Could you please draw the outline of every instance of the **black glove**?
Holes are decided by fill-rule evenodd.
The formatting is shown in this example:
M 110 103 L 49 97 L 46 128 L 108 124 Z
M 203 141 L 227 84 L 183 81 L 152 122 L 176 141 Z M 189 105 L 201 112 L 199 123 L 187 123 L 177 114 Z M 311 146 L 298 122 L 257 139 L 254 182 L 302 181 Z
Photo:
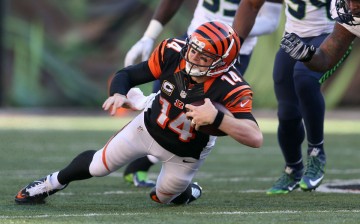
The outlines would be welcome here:
M 285 52 L 289 54 L 293 59 L 298 60 L 303 62 L 310 61 L 316 50 L 316 48 L 312 45 L 308 45 L 303 42 L 302 41 L 299 36 L 294 33 L 286 33 L 282 39 L 281 42 L 280 47 L 285 50 Z

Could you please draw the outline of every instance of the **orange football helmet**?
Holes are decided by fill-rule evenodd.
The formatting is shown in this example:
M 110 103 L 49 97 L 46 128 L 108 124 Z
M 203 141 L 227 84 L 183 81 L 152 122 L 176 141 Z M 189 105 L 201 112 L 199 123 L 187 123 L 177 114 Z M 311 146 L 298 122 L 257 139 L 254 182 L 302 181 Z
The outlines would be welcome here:
M 186 71 L 189 75 L 196 76 L 217 76 L 223 73 L 228 71 L 235 62 L 240 49 L 240 40 L 238 36 L 232 27 L 226 24 L 216 21 L 211 21 L 213 22 L 208 22 L 201 25 L 186 39 L 186 43 L 185 47 L 181 50 L 181 56 L 185 59 L 186 63 Z M 213 63 L 209 66 L 207 70 L 201 72 L 197 69 L 192 68 L 195 66 L 198 67 L 205 67 L 189 61 L 188 56 L 189 50 L 192 48 L 204 55 L 213 59 Z M 196 70 L 195 72 L 191 70 Z

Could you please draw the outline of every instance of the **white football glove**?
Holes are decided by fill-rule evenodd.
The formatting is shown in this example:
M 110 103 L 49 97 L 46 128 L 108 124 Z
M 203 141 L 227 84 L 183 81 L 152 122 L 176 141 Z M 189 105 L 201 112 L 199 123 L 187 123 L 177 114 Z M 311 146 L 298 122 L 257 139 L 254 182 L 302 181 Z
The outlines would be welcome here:
M 152 102 L 157 94 L 156 93 L 152 93 L 148 96 L 144 96 L 143 92 L 138 88 L 131 88 L 128 92 L 126 96 L 128 101 L 128 106 L 133 110 L 142 110 L 148 107 L 152 104 Z
M 127 67 L 127 66 L 135 64 L 136 60 L 141 56 L 142 57 L 141 60 L 144 61 L 148 59 L 152 51 L 154 43 L 154 39 L 151 38 L 146 36 L 143 36 L 136 44 L 131 47 L 131 48 L 127 53 L 125 59 L 124 66 Z
M 303 62 L 310 61 L 312 57 L 316 51 L 316 48 L 312 45 L 308 45 L 303 42 L 302 41 L 299 36 L 294 33 L 289 33 L 285 34 L 281 41 L 280 47 L 285 50 L 285 52 L 289 54 L 293 59 L 298 60 Z

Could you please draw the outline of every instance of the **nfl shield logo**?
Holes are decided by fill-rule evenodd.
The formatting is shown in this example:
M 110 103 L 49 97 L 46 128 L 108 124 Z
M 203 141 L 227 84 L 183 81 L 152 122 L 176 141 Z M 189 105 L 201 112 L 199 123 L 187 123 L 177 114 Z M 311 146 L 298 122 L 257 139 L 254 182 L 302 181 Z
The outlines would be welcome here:
M 180 93 L 180 97 L 182 98 L 186 98 L 187 94 L 183 89 Z

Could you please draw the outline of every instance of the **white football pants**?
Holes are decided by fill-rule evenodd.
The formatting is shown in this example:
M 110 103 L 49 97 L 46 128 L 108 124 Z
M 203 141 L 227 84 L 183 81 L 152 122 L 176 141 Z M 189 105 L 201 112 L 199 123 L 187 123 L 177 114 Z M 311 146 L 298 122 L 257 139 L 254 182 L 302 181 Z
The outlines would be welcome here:
M 90 174 L 93 176 L 105 176 L 136 159 L 148 155 L 156 156 L 162 163 L 161 170 L 156 183 L 156 193 L 158 198 L 161 202 L 166 204 L 171 202 L 176 197 L 184 191 L 191 182 L 199 168 L 203 163 L 205 159 L 211 151 L 215 143 L 216 138 L 212 138 L 207 147 L 205 147 L 199 160 L 189 157 L 180 157 L 173 154 L 162 147 L 151 137 L 146 128 L 144 122 L 144 110 L 108 141 L 106 145 L 95 153 L 89 168 Z

